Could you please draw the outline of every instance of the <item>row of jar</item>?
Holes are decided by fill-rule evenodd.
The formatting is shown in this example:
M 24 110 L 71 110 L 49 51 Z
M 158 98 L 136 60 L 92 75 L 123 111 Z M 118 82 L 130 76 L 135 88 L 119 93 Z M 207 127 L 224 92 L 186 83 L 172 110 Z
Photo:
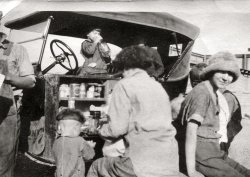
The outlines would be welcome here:
M 61 84 L 59 88 L 59 97 L 62 98 L 70 98 L 68 97 L 75 98 L 104 98 L 104 85 L 96 83 L 71 83 L 69 84 Z

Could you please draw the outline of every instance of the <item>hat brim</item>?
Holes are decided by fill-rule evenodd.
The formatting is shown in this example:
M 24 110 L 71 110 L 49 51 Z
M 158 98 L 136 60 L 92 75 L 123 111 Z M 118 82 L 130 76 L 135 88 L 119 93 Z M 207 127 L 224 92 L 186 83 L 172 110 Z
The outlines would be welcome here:
M 229 61 L 225 62 L 220 62 L 209 65 L 202 71 L 201 76 L 202 79 L 205 80 L 209 79 L 209 77 L 210 77 L 212 73 L 214 73 L 218 71 L 224 71 L 232 73 L 233 77 L 233 81 L 231 82 L 234 82 L 239 78 L 240 74 L 240 69 L 236 62 L 232 61 Z

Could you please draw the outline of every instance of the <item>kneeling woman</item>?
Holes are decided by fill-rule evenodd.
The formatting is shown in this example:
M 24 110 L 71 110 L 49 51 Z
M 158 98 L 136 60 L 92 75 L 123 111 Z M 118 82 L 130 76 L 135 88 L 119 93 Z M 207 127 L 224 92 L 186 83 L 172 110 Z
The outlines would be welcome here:
M 126 148 L 124 157 L 106 157 L 96 160 L 89 169 L 88 177 L 100 176 L 123 177 L 158 177 L 169 176 L 176 177 L 179 175 L 178 162 L 178 150 L 177 143 L 175 139 L 176 129 L 171 125 L 172 120 L 169 97 L 161 84 L 156 81 L 148 75 L 146 71 L 152 64 L 152 60 L 149 56 L 145 48 L 137 46 L 132 46 L 123 49 L 118 55 L 115 62 L 119 70 L 123 71 L 124 78 L 119 81 L 114 87 L 108 113 L 109 119 L 108 123 L 103 125 L 99 131 L 100 136 L 107 140 L 111 141 L 121 138 L 125 139 Z

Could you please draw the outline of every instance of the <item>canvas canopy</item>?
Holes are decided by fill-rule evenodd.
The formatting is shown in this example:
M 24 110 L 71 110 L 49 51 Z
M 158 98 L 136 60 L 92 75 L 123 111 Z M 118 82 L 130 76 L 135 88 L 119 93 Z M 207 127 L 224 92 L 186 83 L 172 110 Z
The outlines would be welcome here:
M 168 13 L 162 12 L 107 12 L 85 11 L 85 2 L 66 2 L 62 3 L 58 2 L 39 1 L 25 1 L 8 13 L 4 18 L 5 26 L 12 29 L 34 32 L 38 32 L 42 33 L 46 24 L 46 20 L 49 16 L 53 16 L 54 19 L 51 23 L 49 33 L 51 34 L 81 38 L 86 37 L 86 33 L 93 27 L 98 27 L 102 29 L 104 39 L 110 43 L 114 44 L 122 48 L 133 44 L 133 41 L 136 36 L 141 35 L 147 38 L 148 45 L 152 47 L 157 47 L 161 49 L 161 54 L 163 62 L 166 68 L 167 72 L 171 69 L 178 57 L 168 57 L 168 54 L 170 45 L 175 45 L 176 42 L 182 45 L 182 50 L 184 50 L 188 43 L 196 39 L 199 34 L 199 28 Z M 189 60 L 192 48 L 189 49 L 183 59 L 172 73 L 168 81 L 174 81 L 182 79 L 188 75 L 189 69 Z M 173 37 L 173 31 L 176 35 L 176 38 Z
M 72 23 L 76 21 L 85 16 L 91 16 L 90 20 L 93 19 L 108 19 L 112 22 L 118 22 L 116 21 L 124 22 L 146 26 L 154 28 L 157 28 L 165 30 L 174 31 L 188 37 L 193 40 L 196 39 L 199 33 L 199 29 L 193 25 L 186 22 L 167 13 L 162 13 L 140 12 L 127 12 L 129 13 L 121 12 L 80 12 L 74 11 L 76 12 L 63 11 L 59 12 L 43 11 L 37 12 L 30 12 L 30 14 L 24 16 L 13 20 L 11 20 L 5 23 L 5 26 L 12 29 L 20 29 L 35 32 L 41 32 L 41 27 L 40 23 L 46 20 L 51 14 L 56 20 L 51 30 L 52 33 L 59 28 L 65 26 L 65 23 Z M 68 14 L 67 18 L 64 14 Z M 85 23 L 88 23 L 88 18 Z M 101 24 L 96 25 L 100 26 Z

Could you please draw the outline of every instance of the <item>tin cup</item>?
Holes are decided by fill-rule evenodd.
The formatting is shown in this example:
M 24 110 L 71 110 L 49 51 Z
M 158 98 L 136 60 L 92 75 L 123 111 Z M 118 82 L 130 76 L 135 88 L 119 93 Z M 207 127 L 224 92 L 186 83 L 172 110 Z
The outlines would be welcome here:
M 80 84 L 75 83 L 71 83 L 70 86 L 70 97 L 76 98 L 74 97 L 79 97 L 80 93 Z

